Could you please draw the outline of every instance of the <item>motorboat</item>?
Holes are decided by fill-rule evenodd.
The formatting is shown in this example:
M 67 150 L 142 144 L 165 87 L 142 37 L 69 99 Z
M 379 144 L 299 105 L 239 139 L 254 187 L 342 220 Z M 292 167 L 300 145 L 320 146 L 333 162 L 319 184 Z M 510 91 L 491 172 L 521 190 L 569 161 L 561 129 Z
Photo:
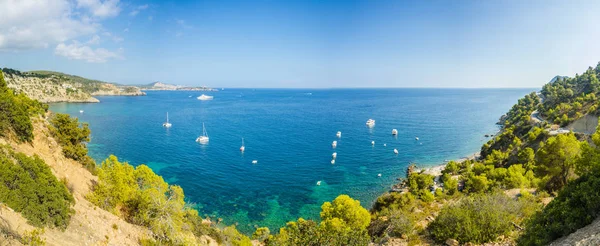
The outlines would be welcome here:
M 213 96 L 210 96 L 203 94 L 200 96 L 196 98 L 199 100 L 212 100 L 213 98 Z
M 397 129 L 393 129 L 392 131 L 392 135 L 394 135 L 394 136 L 398 134 L 398 130 Z
M 342 135 L 341 131 L 337 131 L 336 136 L 339 138 L 341 138 L 341 133 Z
M 374 127 L 375 123 L 375 120 L 371 119 L 369 119 L 366 123 L 367 126 L 370 127 Z
M 333 141 L 332 143 L 332 147 L 335 148 L 337 147 L 337 141 Z
M 337 152 L 335 152 L 332 154 L 332 158 L 335 159 L 336 159 L 337 155 Z
M 397 154 L 399 153 L 397 149 L 394 149 L 394 153 Z

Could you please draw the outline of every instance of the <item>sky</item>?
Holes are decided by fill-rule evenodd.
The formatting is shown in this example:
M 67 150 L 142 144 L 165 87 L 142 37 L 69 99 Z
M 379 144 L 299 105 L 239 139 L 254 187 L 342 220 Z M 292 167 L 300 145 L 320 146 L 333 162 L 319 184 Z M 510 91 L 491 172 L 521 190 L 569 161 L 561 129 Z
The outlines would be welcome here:
M 386 1 L 372 0 L 358 1 L 294 0 L 246 1 L 70 0 L 0 0 L 0 66 L 26 71 L 35 70 L 52 70 L 120 84 L 147 84 L 155 81 L 192 86 L 262 88 L 416 87 L 457 87 L 461 88 L 540 87 L 556 75 L 573 76 L 600 62 L 600 1 L 511 1 Z

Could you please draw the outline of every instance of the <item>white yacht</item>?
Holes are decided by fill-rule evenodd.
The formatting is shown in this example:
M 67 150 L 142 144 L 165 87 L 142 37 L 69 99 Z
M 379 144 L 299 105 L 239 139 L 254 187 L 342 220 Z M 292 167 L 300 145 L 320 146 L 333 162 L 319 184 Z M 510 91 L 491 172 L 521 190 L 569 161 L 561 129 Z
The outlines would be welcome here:
M 332 147 L 335 148 L 337 147 L 337 141 L 333 141 L 332 143 Z
M 213 96 L 210 96 L 203 94 L 200 96 L 196 98 L 199 100 L 212 100 L 213 98 Z
M 394 153 L 397 154 L 399 153 L 397 149 L 394 149 Z
M 398 130 L 397 129 L 393 129 L 392 131 L 392 135 L 394 135 L 394 136 L 398 134 Z
M 317 181 L 316 185 L 319 186 L 321 185 L 321 181 Z
M 337 137 L 340 138 L 341 138 L 341 133 L 342 135 L 341 131 L 338 131 L 336 134 Z
M 380 173 L 376 176 L 381 177 L 383 175 Z
M 167 113 L 166 121 L 167 122 L 163 123 L 163 127 L 169 128 L 173 125 L 170 123 L 169 124 L 168 111 Z
M 418 137 L 414 137 L 416 138 L 414 139 L 418 141 L 420 139 Z
M 332 154 L 332 158 L 335 159 L 336 159 L 337 155 L 337 152 L 335 152 Z
M 83 110 L 79 110 L 80 113 L 84 113 L 84 111 Z
M 374 127 L 375 123 L 375 120 L 371 119 L 369 119 L 366 123 L 367 126 L 370 127 Z
M 331 164 L 335 164 L 335 160 L 331 160 Z
M 371 144 L 374 145 L 375 145 L 375 141 L 372 141 Z
M 259 162 L 257 160 L 253 160 L 252 163 L 253 164 L 257 164 Z
M 243 152 L 245 151 L 244 139 L 242 137 L 242 146 L 240 147 L 240 151 Z
M 205 128 L 204 123 L 203 124 L 203 131 L 202 135 L 197 138 L 196 141 L 197 142 L 203 144 L 205 144 L 209 142 L 209 138 L 207 132 Z

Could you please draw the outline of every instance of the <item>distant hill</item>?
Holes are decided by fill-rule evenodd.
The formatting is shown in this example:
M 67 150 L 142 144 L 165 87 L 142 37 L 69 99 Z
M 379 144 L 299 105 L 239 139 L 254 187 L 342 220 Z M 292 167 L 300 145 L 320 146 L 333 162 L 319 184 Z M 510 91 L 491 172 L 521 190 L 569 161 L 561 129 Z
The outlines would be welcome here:
M 92 96 L 110 95 L 127 96 L 131 96 L 146 95 L 138 87 L 121 85 L 106 82 L 98 80 L 89 79 L 78 76 L 52 71 L 35 71 L 23 72 L 5 67 L 2 71 L 9 88 L 24 93 L 29 97 L 44 102 L 98 102 L 100 101 Z
M 566 76 L 562 76 L 558 75 L 554 77 L 549 81 L 549 83 L 553 83 L 560 79 L 566 79 L 570 77 Z
M 149 84 L 140 86 L 141 90 L 177 90 L 198 91 L 218 91 L 215 89 L 203 86 L 201 87 L 193 87 L 178 85 L 169 84 L 161 82 L 154 82 Z

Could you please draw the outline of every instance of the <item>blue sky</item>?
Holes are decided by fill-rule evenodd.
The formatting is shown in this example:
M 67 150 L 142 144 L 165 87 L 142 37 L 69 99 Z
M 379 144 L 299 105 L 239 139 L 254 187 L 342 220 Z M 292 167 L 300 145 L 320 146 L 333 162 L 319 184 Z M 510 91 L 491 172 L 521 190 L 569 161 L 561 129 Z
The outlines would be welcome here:
M 158 81 L 176 84 L 222 87 L 524 87 L 539 87 L 558 74 L 572 76 L 600 62 L 600 3 L 593 1 L 325 1 L 165 1 L 89 0 L 0 0 L 3 11 L 0 21 L 0 66 L 24 70 L 53 70 L 113 82 L 128 84 L 142 84 Z

